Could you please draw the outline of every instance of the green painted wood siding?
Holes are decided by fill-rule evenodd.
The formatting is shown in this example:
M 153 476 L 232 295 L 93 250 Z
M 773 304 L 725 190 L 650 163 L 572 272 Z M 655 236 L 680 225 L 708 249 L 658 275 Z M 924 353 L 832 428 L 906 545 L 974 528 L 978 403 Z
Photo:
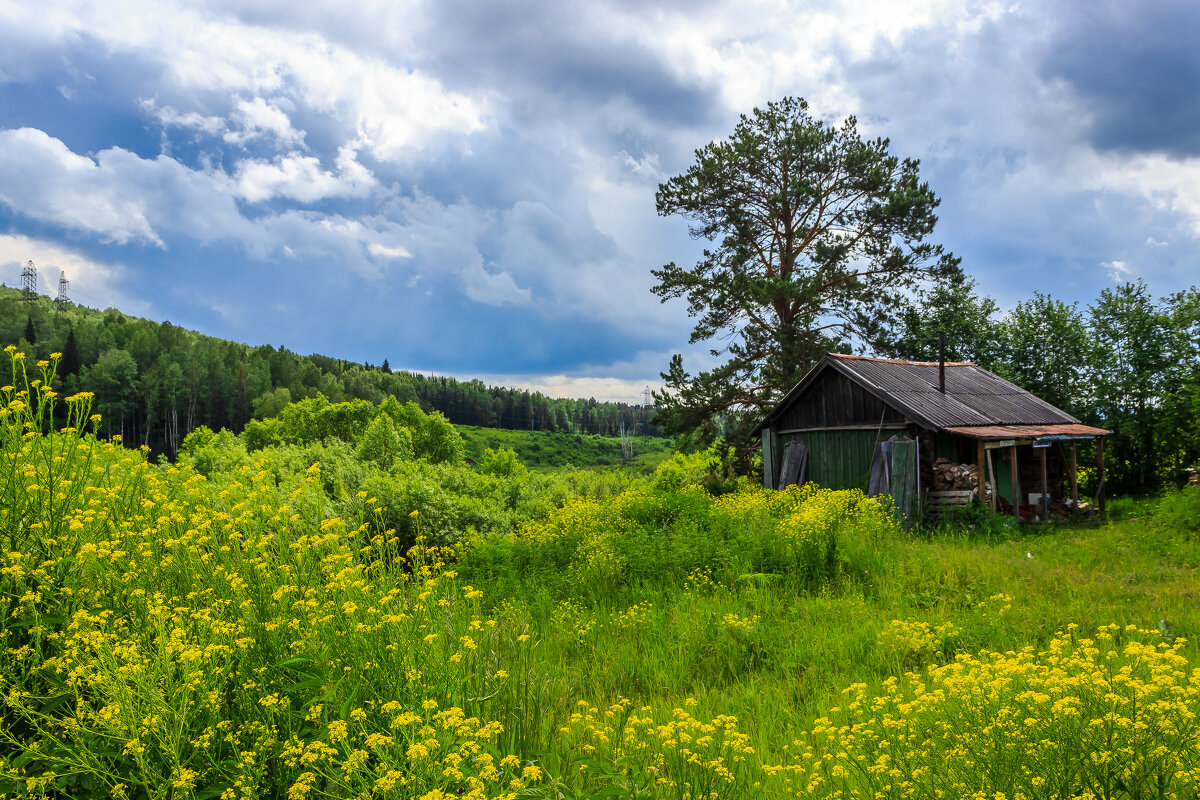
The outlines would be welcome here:
M 896 430 L 865 430 L 861 431 L 816 431 L 778 435 L 775 448 L 773 476 L 778 476 L 782 467 L 780 460 L 788 442 L 795 440 L 805 444 L 809 447 L 808 479 L 828 488 L 839 489 L 859 488 L 866 491 L 868 482 L 871 462 L 876 441 L 897 434 Z

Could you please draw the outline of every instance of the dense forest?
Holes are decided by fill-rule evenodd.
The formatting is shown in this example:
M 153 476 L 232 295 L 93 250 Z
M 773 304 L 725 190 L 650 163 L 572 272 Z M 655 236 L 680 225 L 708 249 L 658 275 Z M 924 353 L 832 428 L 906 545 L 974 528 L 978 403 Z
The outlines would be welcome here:
M 45 359 L 53 352 L 63 353 L 58 370 L 65 391 L 92 390 L 107 433 L 120 434 L 128 445 L 147 445 L 155 452 L 174 456 L 186 434 L 202 425 L 239 432 L 252 420 L 276 415 L 286 404 L 321 394 L 332 403 L 361 399 L 377 404 L 387 397 L 418 403 L 425 412 L 439 411 L 454 424 L 527 430 L 618 436 L 623 428 L 648 436 L 659 433 L 649 421 L 654 408 L 584 399 L 554 398 L 535 392 L 390 369 L 387 359 L 382 365 L 360 364 L 320 355 L 302 356 L 282 347 L 245 345 L 201 334 L 174 325 L 128 316 L 115 309 L 99 311 L 72 303 L 59 303 L 39 295 L 27 298 L 21 291 L 0 286 L 0 346 L 15 345 L 33 360 Z

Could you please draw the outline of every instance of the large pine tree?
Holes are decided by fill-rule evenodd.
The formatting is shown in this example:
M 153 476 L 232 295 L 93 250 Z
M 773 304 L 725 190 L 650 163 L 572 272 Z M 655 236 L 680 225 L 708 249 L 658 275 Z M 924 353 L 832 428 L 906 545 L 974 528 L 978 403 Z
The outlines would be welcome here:
M 858 343 L 873 344 L 914 294 L 930 281 L 957 273 L 957 260 L 929 240 L 939 202 L 927 183 L 920 182 L 917 161 L 891 155 L 887 139 L 863 140 L 851 116 L 839 128 L 810 116 L 805 100 L 789 97 L 742 116 L 732 135 L 696 151 L 695 165 L 660 185 L 656 198 L 659 215 L 680 215 L 690 221 L 691 236 L 715 243 L 690 269 L 672 263 L 652 272 L 659 282 L 652 290 L 664 300 L 684 297 L 696 322 L 690 342 L 716 342 L 711 354 L 726 361 L 718 367 L 692 376 L 677 355 L 664 375 L 668 387 L 656 396 L 660 424 L 673 434 L 702 429 L 710 437 L 721 428 L 738 439 L 752 419 L 778 400 L 825 351 Z

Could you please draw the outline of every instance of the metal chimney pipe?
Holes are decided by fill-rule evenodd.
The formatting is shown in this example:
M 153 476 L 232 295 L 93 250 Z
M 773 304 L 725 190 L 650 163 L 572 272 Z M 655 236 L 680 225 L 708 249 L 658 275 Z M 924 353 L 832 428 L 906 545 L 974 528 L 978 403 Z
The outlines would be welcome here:
M 945 395 L 945 343 L 944 332 L 939 331 L 938 336 L 939 364 L 939 391 Z

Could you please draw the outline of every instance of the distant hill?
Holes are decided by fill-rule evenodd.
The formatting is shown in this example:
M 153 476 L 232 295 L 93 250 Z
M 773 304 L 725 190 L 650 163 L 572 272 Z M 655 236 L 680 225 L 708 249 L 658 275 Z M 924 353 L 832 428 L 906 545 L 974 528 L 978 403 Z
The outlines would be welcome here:
M 507 448 L 513 450 L 524 464 L 532 469 L 547 469 L 567 467 L 622 465 L 649 472 L 671 454 L 671 439 L 648 436 L 636 436 L 632 442 L 632 458 L 624 459 L 619 437 L 598 435 L 509 430 L 460 425 L 459 430 L 466 444 L 466 456 L 477 462 L 486 448 L 496 449 Z
M 0 286 L 0 346 L 17 345 L 33 363 L 59 351 L 59 381 L 65 391 L 92 390 L 107 433 L 120 433 L 128 445 L 145 445 L 173 457 L 184 436 L 200 425 L 239 432 L 250 419 L 272 415 L 289 402 L 322 394 L 335 403 L 356 398 L 378 403 L 386 396 L 419 403 L 426 412 L 439 411 L 455 424 L 554 433 L 617 436 L 623 426 L 642 434 L 657 435 L 658 431 L 650 422 L 654 408 L 586 399 L 550 398 L 540 393 L 442 377 L 431 377 L 369 364 L 360 364 L 317 354 L 305 356 L 268 345 L 255 347 L 213 337 L 173 325 L 126 315 L 114 308 L 101 311 L 72 303 L 59 303 L 39 295 L 27 301 L 20 290 Z

